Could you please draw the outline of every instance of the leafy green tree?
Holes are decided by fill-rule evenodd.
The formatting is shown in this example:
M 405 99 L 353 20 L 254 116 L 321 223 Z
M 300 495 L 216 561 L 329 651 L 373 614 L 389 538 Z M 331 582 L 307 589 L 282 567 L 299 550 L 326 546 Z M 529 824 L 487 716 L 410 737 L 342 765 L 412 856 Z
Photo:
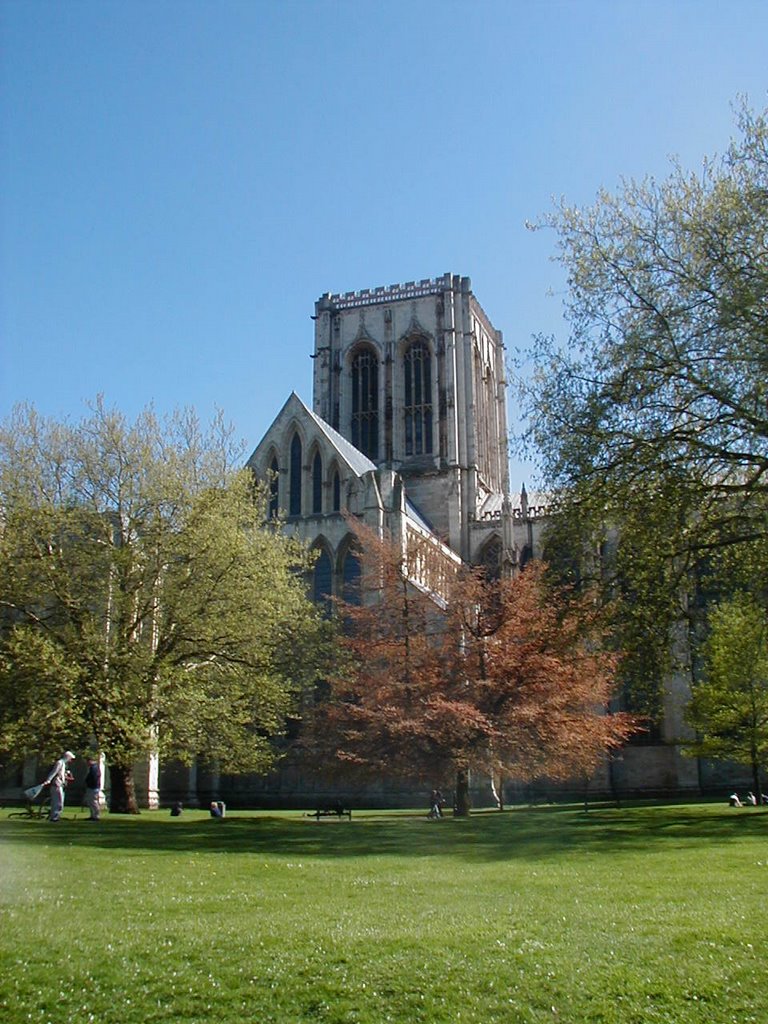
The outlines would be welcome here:
M 697 732 L 699 740 L 685 749 L 690 755 L 727 759 L 749 766 L 752 772 L 754 791 L 760 803 L 762 799 L 761 771 L 768 762 L 768 626 L 765 609 L 752 597 L 741 594 L 721 603 L 710 615 L 711 632 L 704 646 L 706 678 L 695 687 L 685 717 Z
M 532 352 L 534 374 L 521 380 L 522 396 L 529 426 L 522 439 L 540 457 L 544 486 L 550 489 L 559 529 L 582 534 L 592 546 L 617 526 L 620 535 L 611 569 L 599 579 L 619 608 L 618 624 L 629 625 L 640 660 L 648 655 L 650 642 L 657 645 L 653 660 L 662 666 L 670 623 L 685 611 L 693 573 L 720 562 L 724 549 L 762 544 L 768 535 L 768 129 L 767 117 L 742 108 L 738 117 L 739 133 L 723 157 L 690 174 L 675 164 L 666 180 L 627 181 L 616 194 L 601 192 L 592 208 L 576 209 L 564 203 L 544 222 L 559 234 L 559 258 L 569 275 L 566 313 L 571 328 L 567 346 L 551 338 L 539 338 Z M 637 614 L 657 628 L 638 628 Z M 621 645 L 631 653 L 629 633 Z
M 103 751 L 110 766 L 113 810 L 136 811 L 132 765 L 150 751 L 187 761 L 198 755 L 226 771 L 261 770 L 273 763 L 273 743 L 304 690 L 313 683 L 328 627 L 305 596 L 302 573 L 308 567 L 305 549 L 265 524 L 265 494 L 256 488 L 220 416 L 205 431 L 191 412 L 178 413 L 162 423 L 147 409 L 131 424 L 99 400 L 85 419 L 75 424 L 46 421 L 30 407 L 19 407 L 0 429 L 0 616 L 0 748 L 15 754 L 51 753 L 65 746 Z

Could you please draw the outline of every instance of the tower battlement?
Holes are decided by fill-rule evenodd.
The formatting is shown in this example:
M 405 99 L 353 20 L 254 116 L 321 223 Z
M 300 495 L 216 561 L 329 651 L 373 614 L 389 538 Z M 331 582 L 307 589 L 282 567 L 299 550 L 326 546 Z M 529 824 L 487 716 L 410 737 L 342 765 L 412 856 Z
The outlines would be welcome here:
M 320 297 L 317 304 L 318 310 L 332 308 L 336 310 L 347 309 L 397 301 L 420 298 L 441 293 L 457 286 L 466 291 L 470 291 L 470 279 L 447 273 L 440 277 L 408 282 L 344 293 L 326 293 Z

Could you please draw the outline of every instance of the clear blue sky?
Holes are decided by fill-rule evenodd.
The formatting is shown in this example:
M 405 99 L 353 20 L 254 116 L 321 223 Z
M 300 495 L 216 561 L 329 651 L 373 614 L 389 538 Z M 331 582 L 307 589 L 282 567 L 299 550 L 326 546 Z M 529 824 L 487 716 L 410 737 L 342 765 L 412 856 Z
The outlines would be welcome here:
M 725 148 L 734 131 L 733 101 L 741 94 L 762 109 L 768 86 L 768 3 L 748 0 L 570 0 L 460 2 L 456 0 L 271 0 L 0 0 L 0 418 L 18 401 L 31 401 L 44 415 L 79 417 L 98 392 L 131 416 L 150 401 L 161 411 L 192 404 L 206 420 L 219 406 L 251 450 L 293 389 L 311 403 L 312 311 L 317 296 L 453 272 L 465 275 L 511 351 L 540 331 L 561 334 L 562 281 L 550 232 L 529 233 L 524 225 L 552 209 L 554 196 L 589 204 L 600 186 L 615 188 L 622 177 L 664 176 L 674 154 L 689 168 Z M 530 468 L 513 464 L 513 487 L 530 480 Z

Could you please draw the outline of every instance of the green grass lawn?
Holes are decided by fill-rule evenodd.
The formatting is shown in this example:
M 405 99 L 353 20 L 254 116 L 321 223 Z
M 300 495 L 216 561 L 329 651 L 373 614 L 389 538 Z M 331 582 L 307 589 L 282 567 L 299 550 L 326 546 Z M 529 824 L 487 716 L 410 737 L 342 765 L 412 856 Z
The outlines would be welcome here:
M 434 822 L 414 813 L 356 813 L 351 821 L 254 812 L 236 814 L 219 823 L 199 813 L 146 813 L 137 818 L 107 817 L 97 825 L 70 819 L 57 824 L 0 817 L 0 1019 L 11 1024 L 137 1024 L 198 1021 L 363 1024 L 430 1022 L 615 1022 L 619 1024 L 765 1024 L 768 1020 L 768 812 L 702 804 L 595 809 L 586 814 L 576 807 L 523 809 Z

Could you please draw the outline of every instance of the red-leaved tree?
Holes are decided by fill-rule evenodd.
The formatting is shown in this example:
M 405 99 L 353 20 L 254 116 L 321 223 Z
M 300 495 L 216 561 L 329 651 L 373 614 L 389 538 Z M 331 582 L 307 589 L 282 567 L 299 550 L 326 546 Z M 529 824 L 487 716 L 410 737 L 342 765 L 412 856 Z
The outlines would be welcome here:
M 440 592 L 411 582 L 414 553 L 355 524 L 360 546 L 361 574 L 359 595 L 338 604 L 344 623 L 344 668 L 330 682 L 330 694 L 316 705 L 305 740 L 317 761 L 331 771 L 371 776 L 400 775 L 435 787 L 451 775 L 456 775 L 455 812 L 469 813 L 468 771 L 475 767 L 495 777 L 527 781 L 543 778 L 562 780 L 589 777 L 607 752 L 621 745 L 637 725 L 627 714 L 607 714 L 612 693 L 616 658 L 605 650 L 595 607 L 587 602 L 565 601 L 545 585 L 541 566 L 533 564 L 514 579 L 490 580 L 475 571 L 456 571 L 443 580 Z
M 589 779 L 607 755 L 622 746 L 640 724 L 634 716 L 611 710 L 618 656 L 609 650 L 600 610 L 588 594 L 578 599 L 546 584 L 543 563 L 532 562 L 516 577 L 491 582 L 478 572 L 458 580 L 451 604 L 452 634 L 463 639 L 460 669 L 468 683 L 473 712 L 482 714 L 485 724 L 483 741 L 473 752 L 473 763 L 488 772 L 492 779 L 512 779 L 522 782 L 546 779 L 560 782 Z

